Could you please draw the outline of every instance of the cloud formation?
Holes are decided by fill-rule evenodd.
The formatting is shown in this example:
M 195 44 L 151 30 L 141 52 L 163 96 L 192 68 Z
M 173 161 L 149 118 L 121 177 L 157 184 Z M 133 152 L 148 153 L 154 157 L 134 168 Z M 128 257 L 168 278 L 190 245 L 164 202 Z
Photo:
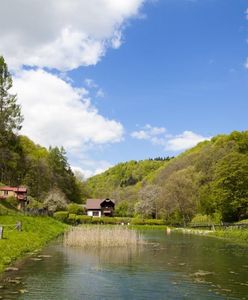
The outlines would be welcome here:
M 41 68 L 55 68 L 62 71 L 74 69 L 81 66 L 95 65 L 105 53 L 108 48 L 119 48 L 122 43 L 122 32 L 125 25 L 128 20 L 139 15 L 140 8 L 145 0 L 72 0 L 51 0 L 44 6 L 44 1 L 40 0 L 33 1 L 19 0 L 3 0 L 1 4 L 0 33 L 1 38 L 0 49 L 0 53 L 5 56 L 9 65 L 12 69 L 19 69 L 22 65 L 35 66 Z
M 206 140 L 210 140 L 211 137 L 205 137 L 199 134 L 197 134 L 191 131 L 184 131 L 184 132 L 178 135 L 173 136 L 167 140 L 166 145 L 166 150 L 167 150 L 175 152 L 179 152 L 193 147 L 199 143 Z
M 154 145 L 158 145 L 163 146 L 166 151 L 179 152 L 193 147 L 201 141 L 208 140 L 212 137 L 205 137 L 199 134 L 197 134 L 191 131 L 184 131 L 183 133 L 176 135 L 170 135 L 164 127 L 153 127 L 149 124 L 145 126 L 139 131 L 136 131 L 130 134 L 132 137 L 141 140 L 145 140 L 149 141 Z
M 118 122 L 114 120 L 110 120 L 99 114 L 96 108 L 91 103 L 87 90 L 83 88 L 79 89 L 73 87 L 70 83 L 63 80 L 57 76 L 40 69 L 37 70 L 21 71 L 14 77 L 14 90 L 18 95 L 25 118 L 22 133 L 28 136 L 36 142 L 46 146 L 52 145 L 63 146 L 68 150 L 73 151 L 83 150 L 84 148 L 93 144 L 98 145 L 109 143 L 121 142 L 124 131 L 123 126 Z
M 113 165 L 106 161 L 102 160 L 98 161 L 90 160 L 86 160 L 81 162 L 81 167 L 76 166 L 72 166 L 72 170 L 76 173 L 82 174 L 82 176 L 85 180 L 86 179 L 95 175 L 102 173 L 113 166 Z
M 141 130 L 132 132 L 131 135 L 134 138 L 141 140 L 148 140 L 152 142 L 154 144 L 159 144 L 163 143 L 164 140 L 159 137 L 166 132 L 166 129 L 163 127 L 154 127 L 149 124 L 146 124 Z

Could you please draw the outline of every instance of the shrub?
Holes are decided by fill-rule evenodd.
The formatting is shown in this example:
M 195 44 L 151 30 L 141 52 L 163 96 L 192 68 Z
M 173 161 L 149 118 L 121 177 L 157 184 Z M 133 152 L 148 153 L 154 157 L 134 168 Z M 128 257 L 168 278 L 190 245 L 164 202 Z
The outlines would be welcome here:
M 59 212 L 55 212 L 53 216 L 54 216 L 54 218 L 62 222 L 67 222 L 68 216 L 69 218 L 69 213 L 65 211 L 57 211 Z
M 78 225 L 79 223 L 78 216 L 75 214 L 69 214 L 68 218 L 67 219 L 67 223 L 71 225 Z
M 91 221 L 92 224 L 103 224 L 102 218 L 97 217 L 93 217 Z
M 145 219 L 144 221 L 145 225 L 165 225 L 165 222 L 163 220 L 155 219 Z
M 104 217 L 102 218 L 101 219 L 103 224 L 117 224 L 117 222 L 116 218 L 110 217 Z
M 44 202 L 44 206 L 48 208 L 48 210 L 52 212 L 59 211 L 66 209 L 67 204 L 67 200 L 65 195 L 61 190 L 57 188 L 53 188 L 48 194 Z
M 145 223 L 144 224 L 144 219 L 138 218 L 134 218 L 131 220 L 131 224 L 134 225 L 144 225 Z
M 84 210 L 83 206 L 78 204 L 72 203 L 68 205 L 67 208 L 68 212 L 71 214 L 82 215 L 84 214 Z
M 129 224 L 131 222 L 131 218 L 125 217 L 115 217 L 116 223 L 116 224 L 120 224 L 124 223 L 125 224 Z
M 135 218 L 131 220 L 131 225 L 163 225 L 165 224 L 163 220 L 155 219 L 147 219 Z
M 3 201 L 7 204 L 5 206 L 8 208 L 13 209 L 17 209 L 17 207 L 19 203 L 19 202 L 16 197 L 12 196 L 8 197 Z
M 91 216 L 79 215 L 78 214 L 77 219 L 78 223 L 83 224 L 91 224 L 92 222 L 92 218 Z
M 213 216 L 207 215 L 197 214 L 191 221 L 190 225 L 199 224 L 203 225 L 214 224 L 219 224 L 221 220 L 220 215 L 217 213 L 216 213 L 212 215 Z
M 44 207 L 43 203 L 40 202 L 36 199 L 30 196 L 28 196 L 28 208 L 40 209 L 44 208 Z

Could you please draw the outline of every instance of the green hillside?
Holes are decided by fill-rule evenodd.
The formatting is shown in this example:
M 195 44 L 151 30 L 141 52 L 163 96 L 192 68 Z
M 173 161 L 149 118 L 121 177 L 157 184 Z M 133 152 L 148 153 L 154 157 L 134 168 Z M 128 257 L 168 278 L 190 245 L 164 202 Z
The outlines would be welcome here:
M 146 177 L 165 165 L 169 161 L 169 157 L 167 160 L 153 160 L 131 161 L 119 164 L 109 169 L 103 173 L 90 178 L 87 182 L 87 186 L 92 197 L 107 197 L 111 194 L 119 189 L 123 190 L 128 187 L 132 187 L 142 182 Z
M 188 223 L 194 218 L 218 221 L 239 221 L 248 217 L 248 131 L 234 132 L 229 135 L 220 135 L 200 144 L 169 161 L 164 162 L 146 161 L 137 162 L 133 161 L 115 166 L 104 173 L 89 179 L 87 183 L 91 196 L 98 197 L 114 197 L 117 201 L 117 214 L 124 215 L 136 215 L 146 217 L 164 218 L 169 222 Z

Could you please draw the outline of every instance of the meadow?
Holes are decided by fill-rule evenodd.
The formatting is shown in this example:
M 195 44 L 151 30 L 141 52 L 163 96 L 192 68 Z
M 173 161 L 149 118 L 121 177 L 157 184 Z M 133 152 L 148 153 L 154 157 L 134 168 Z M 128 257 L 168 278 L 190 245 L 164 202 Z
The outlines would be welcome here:
M 64 232 L 69 225 L 64 224 L 49 217 L 36 217 L 24 216 L 20 214 L 14 214 L 12 215 L 0 216 L 0 226 L 4 227 L 3 237 L 0 241 L 0 272 L 4 271 L 7 265 L 19 258 L 20 258 L 27 254 L 36 250 L 40 250 L 43 246 L 56 237 Z M 15 230 L 15 225 L 18 221 L 22 223 L 22 231 Z

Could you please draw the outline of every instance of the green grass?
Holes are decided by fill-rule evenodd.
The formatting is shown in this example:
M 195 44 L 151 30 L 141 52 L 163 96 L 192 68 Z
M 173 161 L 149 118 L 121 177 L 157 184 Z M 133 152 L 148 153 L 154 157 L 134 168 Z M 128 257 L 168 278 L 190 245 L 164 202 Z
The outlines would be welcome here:
M 167 226 L 165 225 L 129 225 L 128 227 L 129 229 L 144 230 L 166 230 Z
M 248 219 L 243 219 L 245 220 L 242 220 L 238 222 L 234 223 L 237 224 L 248 224 Z
M 215 236 L 215 237 L 227 239 L 233 241 L 233 242 L 242 243 L 248 244 L 248 229 L 242 229 L 228 228 L 224 230 L 218 230 L 214 231 L 209 234 L 211 236 Z
M 67 225 L 60 223 L 60 222 L 48 217 L 32 217 L 14 214 L 12 215 L 0 216 L 0 225 L 14 224 L 18 221 L 22 221 L 22 230 L 23 231 L 19 232 L 8 227 L 4 228 L 4 239 L 0 240 L 0 273 L 5 269 L 5 267 L 18 258 L 22 257 L 26 254 L 35 250 L 40 249 L 49 241 L 56 237 L 65 231 L 67 227 Z

